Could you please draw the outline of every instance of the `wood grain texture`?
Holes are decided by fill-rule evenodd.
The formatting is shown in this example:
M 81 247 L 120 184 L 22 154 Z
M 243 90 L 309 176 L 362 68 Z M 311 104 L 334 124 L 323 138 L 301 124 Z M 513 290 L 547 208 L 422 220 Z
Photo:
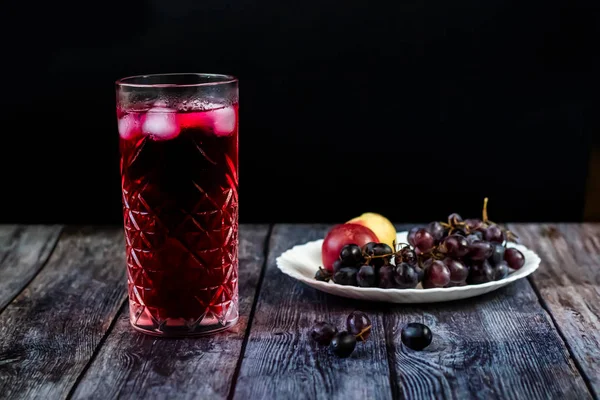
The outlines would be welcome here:
M 389 373 L 382 321 L 382 306 L 375 304 L 362 305 L 358 302 L 329 295 L 306 286 L 281 273 L 276 267 L 275 260 L 281 253 L 294 245 L 321 238 L 326 234 L 327 226 L 293 225 L 275 225 L 270 241 L 268 262 L 249 338 L 236 385 L 233 399 L 386 399 L 391 398 Z M 327 320 L 344 330 L 346 316 L 357 307 L 367 312 L 373 323 L 372 339 L 363 344 L 359 344 L 352 356 L 346 359 L 337 358 L 328 349 L 317 346 L 309 337 L 309 331 L 315 320 Z
M 560 398 L 586 399 L 591 397 L 584 380 L 577 369 L 549 316 L 539 302 L 536 294 L 527 280 L 520 280 L 506 287 L 485 295 L 470 299 L 443 303 L 416 305 L 395 305 L 390 307 L 384 317 L 386 337 L 393 374 L 396 378 L 392 388 L 395 398 L 494 399 L 537 399 Z M 420 353 L 407 348 L 401 343 L 400 334 L 402 327 L 411 322 L 421 322 L 430 327 L 434 335 L 433 343 Z
M 60 399 L 65 397 L 90 359 L 126 297 L 126 286 L 123 229 L 68 228 L 63 233 L 46 266 L 31 283 L 0 315 L 0 399 L 36 398 Z
M 264 260 L 264 249 L 269 229 L 267 225 L 242 225 L 240 229 L 239 271 L 240 293 L 240 321 L 233 330 L 208 337 L 172 340 L 151 337 L 135 331 L 130 327 L 128 307 L 125 307 L 100 352 L 84 376 L 74 394 L 74 398 L 91 399 L 132 398 L 130 399 L 149 398 L 155 399 L 170 398 L 176 395 L 177 399 L 193 398 L 222 399 L 227 397 L 240 354 L 249 316 Z
M 538 253 L 542 259 L 541 267 L 532 276 L 531 281 L 539 293 L 544 304 L 552 315 L 555 322 L 566 341 L 569 348 L 587 380 L 596 398 L 600 398 L 600 224 L 576 224 L 528 225 L 517 224 L 510 227 L 520 236 L 523 243 Z
M 18 295 L 46 262 L 58 240 L 62 227 L 57 225 L 2 225 L 0 229 L 0 310 L 4 309 L 10 301 Z

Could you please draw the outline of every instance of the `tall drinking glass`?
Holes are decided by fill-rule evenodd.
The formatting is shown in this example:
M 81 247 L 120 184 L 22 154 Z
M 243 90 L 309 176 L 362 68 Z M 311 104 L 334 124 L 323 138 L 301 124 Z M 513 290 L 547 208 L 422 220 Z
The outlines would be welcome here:
M 163 74 L 127 77 L 116 82 L 118 128 L 120 136 L 120 161 L 130 315 L 131 326 L 142 332 L 160 336 L 182 336 L 206 334 L 226 329 L 235 324 L 238 318 L 238 80 L 232 76 L 212 74 Z

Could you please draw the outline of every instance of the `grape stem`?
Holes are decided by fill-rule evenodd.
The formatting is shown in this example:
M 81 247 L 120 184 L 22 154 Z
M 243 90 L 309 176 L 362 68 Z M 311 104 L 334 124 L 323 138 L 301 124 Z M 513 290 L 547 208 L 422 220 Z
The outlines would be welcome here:
M 370 331 L 372 326 L 370 325 L 368 325 L 368 326 L 364 328 L 355 336 L 356 338 L 362 340 L 360 341 L 365 341 L 366 339 L 362 336 L 366 333 Z
M 511 240 L 516 241 L 518 240 L 518 236 L 516 234 L 509 230 L 505 228 L 501 227 L 501 225 L 489 220 L 488 215 L 487 206 L 489 201 L 488 197 L 484 197 L 484 201 L 482 213 L 482 220 L 486 227 L 488 227 L 492 225 L 496 225 L 500 227 L 505 232 L 507 239 L 513 239 Z
M 445 248 L 442 243 L 442 245 L 438 246 L 433 246 L 430 250 L 419 255 L 418 254 L 418 258 L 419 264 L 422 268 L 423 266 L 422 260 L 430 257 L 434 259 L 439 260 L 445 258 L 446 256 L 440 249 L 441 247 L 444 251 L 446 249 Z
M 484 223 L 488 223 L 488 215 L 487 211 L 488 197 L 485 197 L 484 200 L 483 208 L 482 213 L 482 219 Z
M 333 274 L 329 271 L 325 269 L 321 266 L 319 266 L 319 272 L 320 270 L 322 274 L 324 274 L 323 278 L 325 282 L 327 282 L 331 279 L 333 278 Z
M 365 254 L 363 251 L 363 257 L 364 257 L 367 264 L 372 260 L 375 259 L 385 258 L 398 257 L 402 260 L 401 251 L 402 250 L 407 247 L 410 248 L 412 247 L 407 243 L 401 243 L 403 242 L 396 244 L 394 240 L 393 242 L 394 247 L 395 249 L 397 245 L 403 245 L 403 247 L 398 250 L 394 252 L 380 255 L 371 255 Z
M 474 231 L 477 231 L 477 229 L 482 227 L 487 228 L 493 225 L 497 225 L 506 234 L 507 238 L 514 241 L 518 240 L 518 236 L 513 232 L 505 228 L 491 220 L 489 218 L 487 207 L 488 206 L 489 198 L 485 196 L 482 212 L 482 224 L 472 229 L 464 222 L 460 222 L 456 220 L 456 218 L 449 219 L 447 223 L 445 222 L 440 222 L 443 228 L 448 229 L 448 235 L 452 234 L 455 230 L 460 229 L 464 230 L 466 234 L 470 234 Z

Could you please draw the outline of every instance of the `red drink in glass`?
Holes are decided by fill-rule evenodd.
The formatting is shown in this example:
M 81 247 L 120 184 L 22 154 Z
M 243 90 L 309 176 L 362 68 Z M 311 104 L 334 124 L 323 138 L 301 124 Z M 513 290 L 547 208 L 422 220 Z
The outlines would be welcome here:
M 118 82 L 118 105 L 117 112 L 120 137 L 121 169 L 130 315 L 132 325 L 143 332 L 163 336 L 197 335 L 215 332 L 232 326 L 238 320 L 238 134 L 237 82 L 229 76 L 186 74 L 126 78 Z M 126 86 L 129 79 L 135 79 L 132 87 Z

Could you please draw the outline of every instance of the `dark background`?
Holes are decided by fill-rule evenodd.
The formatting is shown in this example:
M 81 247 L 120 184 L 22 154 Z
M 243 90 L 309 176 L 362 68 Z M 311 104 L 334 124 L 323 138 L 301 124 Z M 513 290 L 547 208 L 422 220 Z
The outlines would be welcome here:
M 236 74 L 241 79 L 240 186 L 241 222 L 341 222 L 369 210 L 382 213 L 396 221 L 420 221 L 443 218 L 452 210 L 468 215 L 479 214 L 483 196 L 490 196 L 490 218 L 502 221 L 576 221 L 582 218 L 590 145 L 597 129 L 599 11 L 593 1 L 414 1 L 410 2 L 205 0 L 60 2 L 35 3 L 7 0 L 1 2 L 2 72 L 0 167 L 2 171 L 0 222 L 121 223 L 114 80 L 127 75 L 164 72 L 215 72 Z

